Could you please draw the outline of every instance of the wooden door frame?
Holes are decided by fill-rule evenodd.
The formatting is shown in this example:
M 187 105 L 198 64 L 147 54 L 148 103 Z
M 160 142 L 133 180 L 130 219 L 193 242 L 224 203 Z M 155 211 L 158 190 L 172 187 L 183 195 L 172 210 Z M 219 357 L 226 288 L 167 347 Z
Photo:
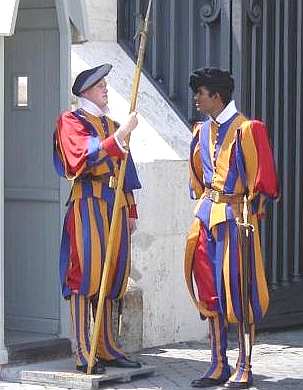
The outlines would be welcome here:
M 19 0 L 16 0 L 10 26 L 9 31 L 3 31 L 0 36 L 0 365 L 8 363 L 8 352 L 5 346 L 4 335 L 4 36 L 8 36 L 13 35 L 16 21 L 19 3 Z

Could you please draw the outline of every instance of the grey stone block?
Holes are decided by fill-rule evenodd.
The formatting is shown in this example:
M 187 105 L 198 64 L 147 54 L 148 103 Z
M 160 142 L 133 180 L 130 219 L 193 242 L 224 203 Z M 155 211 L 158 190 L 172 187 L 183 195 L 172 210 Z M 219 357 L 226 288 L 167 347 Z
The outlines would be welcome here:
M 139 288 L 131 278 L 129 278 L 128 287 L 127 292 L 123 300 L 123 305 L 122 318 L 120 330 L 120 334 L 119 336 L 118 323 L 118 303 L 114 303 L 113 313 L 114 335 L 118 340 L 124 351 L 129 353 L 141 351 L 143 347 L 143 294 L 142 289 Z
M 61 387 L 65 389 L 74 389 L 93 390 L 98 388 L 103 385 L 107 385 L 110 383 L 126 383 L 141 377 L 153 374 L 154 372 L 154 367 L 148 366 L 142 366 L 141 368 L 135 369 L 108 368 L 105 374 L 101 375 L 87 375 L 74 372 L 52 371 L 27 371 L 25 370 L 21 372 L 21 383 L 28 384 L 36 384 L 41 385 Z

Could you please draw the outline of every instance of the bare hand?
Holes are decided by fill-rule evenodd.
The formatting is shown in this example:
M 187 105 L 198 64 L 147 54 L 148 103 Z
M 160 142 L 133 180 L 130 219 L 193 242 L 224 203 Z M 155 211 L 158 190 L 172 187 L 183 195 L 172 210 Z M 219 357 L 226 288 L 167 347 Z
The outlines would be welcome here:
M 130 113 L 125 123 L 120 126 L 116 132 L 116 136 L 121 143 L 122 143 L 129 134 L 130 133 L 137 127 L 138 123 L 137 114 L 136 112 L 131 112 L 133 113 Z
M 137 126 L 138 125 L 137 112 L 133 112 L 131 113 L 130 113 L 125 124 L 125 127 L 127 127 L 129 131 L 130 132 L 134 130 Z

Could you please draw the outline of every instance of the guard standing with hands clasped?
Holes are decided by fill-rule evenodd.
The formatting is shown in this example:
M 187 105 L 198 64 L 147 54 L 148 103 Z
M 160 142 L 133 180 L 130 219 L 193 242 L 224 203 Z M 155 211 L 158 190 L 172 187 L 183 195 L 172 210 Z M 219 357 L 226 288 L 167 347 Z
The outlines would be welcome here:
M 255 323 L 259 322 L 267 311 L 269 300 L 260 244 L 258 222 L 264 214 L 264 206 L 268 200 L 277 198 L 279 194 L 278 183 L 272 152 L 264 123 L 256 120 L 249 120 L 238 111 L 232 97 L 234 81 L 229 72 L 214 68 L 206 68 L 194 71 L 190 78 L 190 86 L 194 92 L 197 110 L 206 115 L 207 119 L 203 122 L 196 123 L 193 128 L 193 138 L 190 149 L 190 181 L 191 197 L 198 200 L 194 220 L 187 239 L 185 262 L 185 277 L 190 294 L 203 319 L 208 319 L 212 355 L 210 367 L 201 377 L 192 382 L 193 387 L 204 388 L 223 384 L 227 388 L 245 389 L 252 384 L 251 356 L 255 333 Z M 234 373 L 231 373 L 226 353 L 227 347 L 227 327 L 230 322 L 238 325 L 239 355 Z M 193 281 L 198 289 L 196 294 Z

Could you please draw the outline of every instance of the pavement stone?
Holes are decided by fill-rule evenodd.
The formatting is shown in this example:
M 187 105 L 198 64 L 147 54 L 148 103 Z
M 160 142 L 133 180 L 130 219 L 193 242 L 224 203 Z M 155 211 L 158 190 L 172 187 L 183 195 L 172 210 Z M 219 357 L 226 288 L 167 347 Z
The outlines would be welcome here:
M 209 346 L 205 343 L 187 342 L 148 349 L 137 355 L 138 359 L 148 364 L 156 367 L 156 375 L 139 379 L 130 383 L 118 384 L 112 384 L 101 388 L 107 390 L 191 390 L 190 383 L 192 379 L 196 379 L 207 369 L 210 358 Z M 303 390 L 303 329 L 274 333 L 264 333 L 257 336 L 257 340 L 253 352 L 253 362 L 254 386 L 250 390 Z M 44 386 L 19 384 L 15 383 L 0 382 L 0 390 L 63 390 L 52 386 Z M 232 340 L 228 353 L 230 364 L 234 367 L 237 357 L 236 343 Z M 221 387 L 211 389 L 223 389 Z

